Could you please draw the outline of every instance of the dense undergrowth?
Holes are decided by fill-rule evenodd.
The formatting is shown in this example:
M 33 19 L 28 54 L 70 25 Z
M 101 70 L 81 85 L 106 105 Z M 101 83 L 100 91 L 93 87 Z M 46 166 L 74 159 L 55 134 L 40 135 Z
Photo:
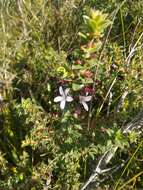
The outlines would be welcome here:
M 101 176 L 101 182 L 98 186 L 102 189 L 132 189 L 143 188 L 143 150 L 142 137 L 138 138 L 134 132 L 127 136 L 123 136 L 120 131 L 121 127 L 131 120 L 143 107 L 143 56 L 142 51 L 143 35 L 142 0 L 128 0 L 124 1 L 108 0 L 69 0 L 48 0 L 18 0 L 0 1 L 0 138 L 0 190 L 33 190 L 37 189 L 70 190 L 79 190 L 91 174 L 100 156 L 114 144 L 120 147 L 111 165 L 120 165 L 125 162 L 124 167 L 109 176 L 103 182 L 102 179 L 106 176 Z M 68 94 L 64 94 L 68 88 L 69 90 Z M 61 101 L 58 105 L 57 100 Z

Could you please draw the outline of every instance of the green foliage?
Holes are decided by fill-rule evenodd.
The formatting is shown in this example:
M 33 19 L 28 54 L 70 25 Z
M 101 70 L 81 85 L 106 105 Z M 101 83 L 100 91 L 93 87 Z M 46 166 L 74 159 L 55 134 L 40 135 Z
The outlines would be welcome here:
M 27 1 L 19 1 L 1 1 L 0 4 L 1 15 L 0 20 L 0 67 L 0 132 L 1 136 L 0 143 L 0 189 L 10 190 L 14 189 L 23 190 L 45 189 L 58 190 L 79 190 L 91 174 L 100 156 L 112 146 L 118 146 L 118 152 L 112 164 L 116 164 L 126 163 L 125 172 L 119 170 L 111 177 L 115 180 L 104 181 L 100 186 L 111 189 L 117 184 L 120 175 L 119 184 L 124 187 L 123 184 L 128 184 L 126 189 L 137 188 L 141 188 L 143 184 L 141 176 L 142 166 L 142 141 L 134 131 L 127 136 L 121 134 L 121 127 L 133 117 L 143 106 L 142 96 L 143 84 L 142 25 L 142 1 L 140 0 L 125 2 L 113 19 L 116 10 L 120 4 L 113 0 L 106 0 L 102 2 L 98 0 L 91 0 L 87 1 L 77 0 L 68 1 L 64 0 L 58 1 L 54 0 L 50 1 L 43 0 Z M 60 85 L 65 89 L 70 88 L 70 94 L 75 101 L 68 102 L 64 110 L 60 110 L 59 105 L 55 104 L 54 100 L 59 94 L 58 90 Z M 83 109 L 83 105 L 80 100 L 79 96 L 85 97 L 88 92 L 88 97 L 92 96 L 92 106 L 88 113 Z M 111 32 L 107 39 L 107 30 L 112 26 Z M 123 100 L 126 91 L 128 93 Z M 90 108 L 90 102 L 86 103 Z M 88 115 L 92 115 L 90 119 Z M 132 162 L 127 163 L 131 159 Z
M 89 16 L 86 16 L 85 14 L 84 18 L 86 23 L 87 29 L 91 32 L 87 35 L 90 35 L 94 37 L 94 38 L 99 37 L 101 36 L 106 28 L 110 23 L 110 22 L 107 18 L 107 14 L 103 14 L 102 12 L 91 9 L 90 12 Z

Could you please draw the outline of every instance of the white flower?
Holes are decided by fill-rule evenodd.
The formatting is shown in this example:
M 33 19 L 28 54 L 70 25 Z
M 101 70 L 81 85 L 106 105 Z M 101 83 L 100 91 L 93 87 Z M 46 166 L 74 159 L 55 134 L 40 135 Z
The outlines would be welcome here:
M 87 95 L 85 96 L 79 96 L 79 100 L 80 102 L 83 106 L 86 111 L 88 111 L 89 110 L 88 105 L 86 102 L 89 102 L 92 98 L 92 96 L 87 96 L 89 94 L 85 94 Z
M 66 108 L 65 107 L 66 102 L 70 102 L 74 100 L 73 99 L 71 96 L 68 96 L 69 90 L 70 89 L 65 89 L 65 91 L 62 90 L 64 89 L 60 86 L 59 88 L 59 92 L 61 96 L 58 96 L 54 98 L 54 102 L 60 102 L 60 108 L 62 109 Z

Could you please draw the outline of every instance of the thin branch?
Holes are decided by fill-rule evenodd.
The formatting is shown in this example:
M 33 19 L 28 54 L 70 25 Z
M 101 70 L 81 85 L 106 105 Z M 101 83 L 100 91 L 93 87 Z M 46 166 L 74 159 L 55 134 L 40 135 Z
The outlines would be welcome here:
M 106 168 L 107 165 L 111 160 L 113 158 L 119 147 L 117 146 L 113 146 L 103 154 L 99 160 L 97 165 L 95 169 L 92 174 L 87 181 L 80 190 L 86 190 L 89 185 L 94 182 L 95 183 L 97 183 L 100 175 L 106 172 L 107 170 L 108 172 L 108 168 Z M 140 135 L 142 131 L 143 133 L 143 111 L 141 111 L 131 122 L 126 125 L 121 129 L 123 134 L 128 135 L 126 134 L 130 133 L 135 130 L 139 136 Z
M 122 107 L 123 104 L 126 98 L 129 93 L 129 91 L 127 90 L 125 90 L 122 95 L 116 109 L 116 112 L 119 112 L 121 107 Z

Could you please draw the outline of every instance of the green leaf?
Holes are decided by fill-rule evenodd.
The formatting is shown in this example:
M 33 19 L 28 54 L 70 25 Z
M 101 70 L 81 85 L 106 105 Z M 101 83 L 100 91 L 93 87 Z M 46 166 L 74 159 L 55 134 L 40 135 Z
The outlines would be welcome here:
M 92 84 L 93 83 L 93 79 L 89 78 L 85 79 L 86 78 L 81 78 L 83 84 Z
M 83 38 L 86 39 L 87 39 L 87 36 L 84 34 L 80 32 L 79 31 L 78 35 Z
M 73 65 L 72 68 L 74 70 L 78 70 L 83 69 L 83 66 L 81 65 Z
M 75 91 L 77 91 L 83 88 L 85 86 L 82 84 L 73 83 L 72 85 L 72 89 Z
M 107 16 L 107 14 L 103 14 L 102 12 L 97 10 L 91 9 L 89 15 L 89 16 L 84 15 L 83 17 L 87 26 L 87 27 L 89 30 L 94 36 L 94 37 L 98 36 L 102 36 L 102 34 L 106 28 L 111 22 L 111 21 L 107 19 L 108 14 Z

